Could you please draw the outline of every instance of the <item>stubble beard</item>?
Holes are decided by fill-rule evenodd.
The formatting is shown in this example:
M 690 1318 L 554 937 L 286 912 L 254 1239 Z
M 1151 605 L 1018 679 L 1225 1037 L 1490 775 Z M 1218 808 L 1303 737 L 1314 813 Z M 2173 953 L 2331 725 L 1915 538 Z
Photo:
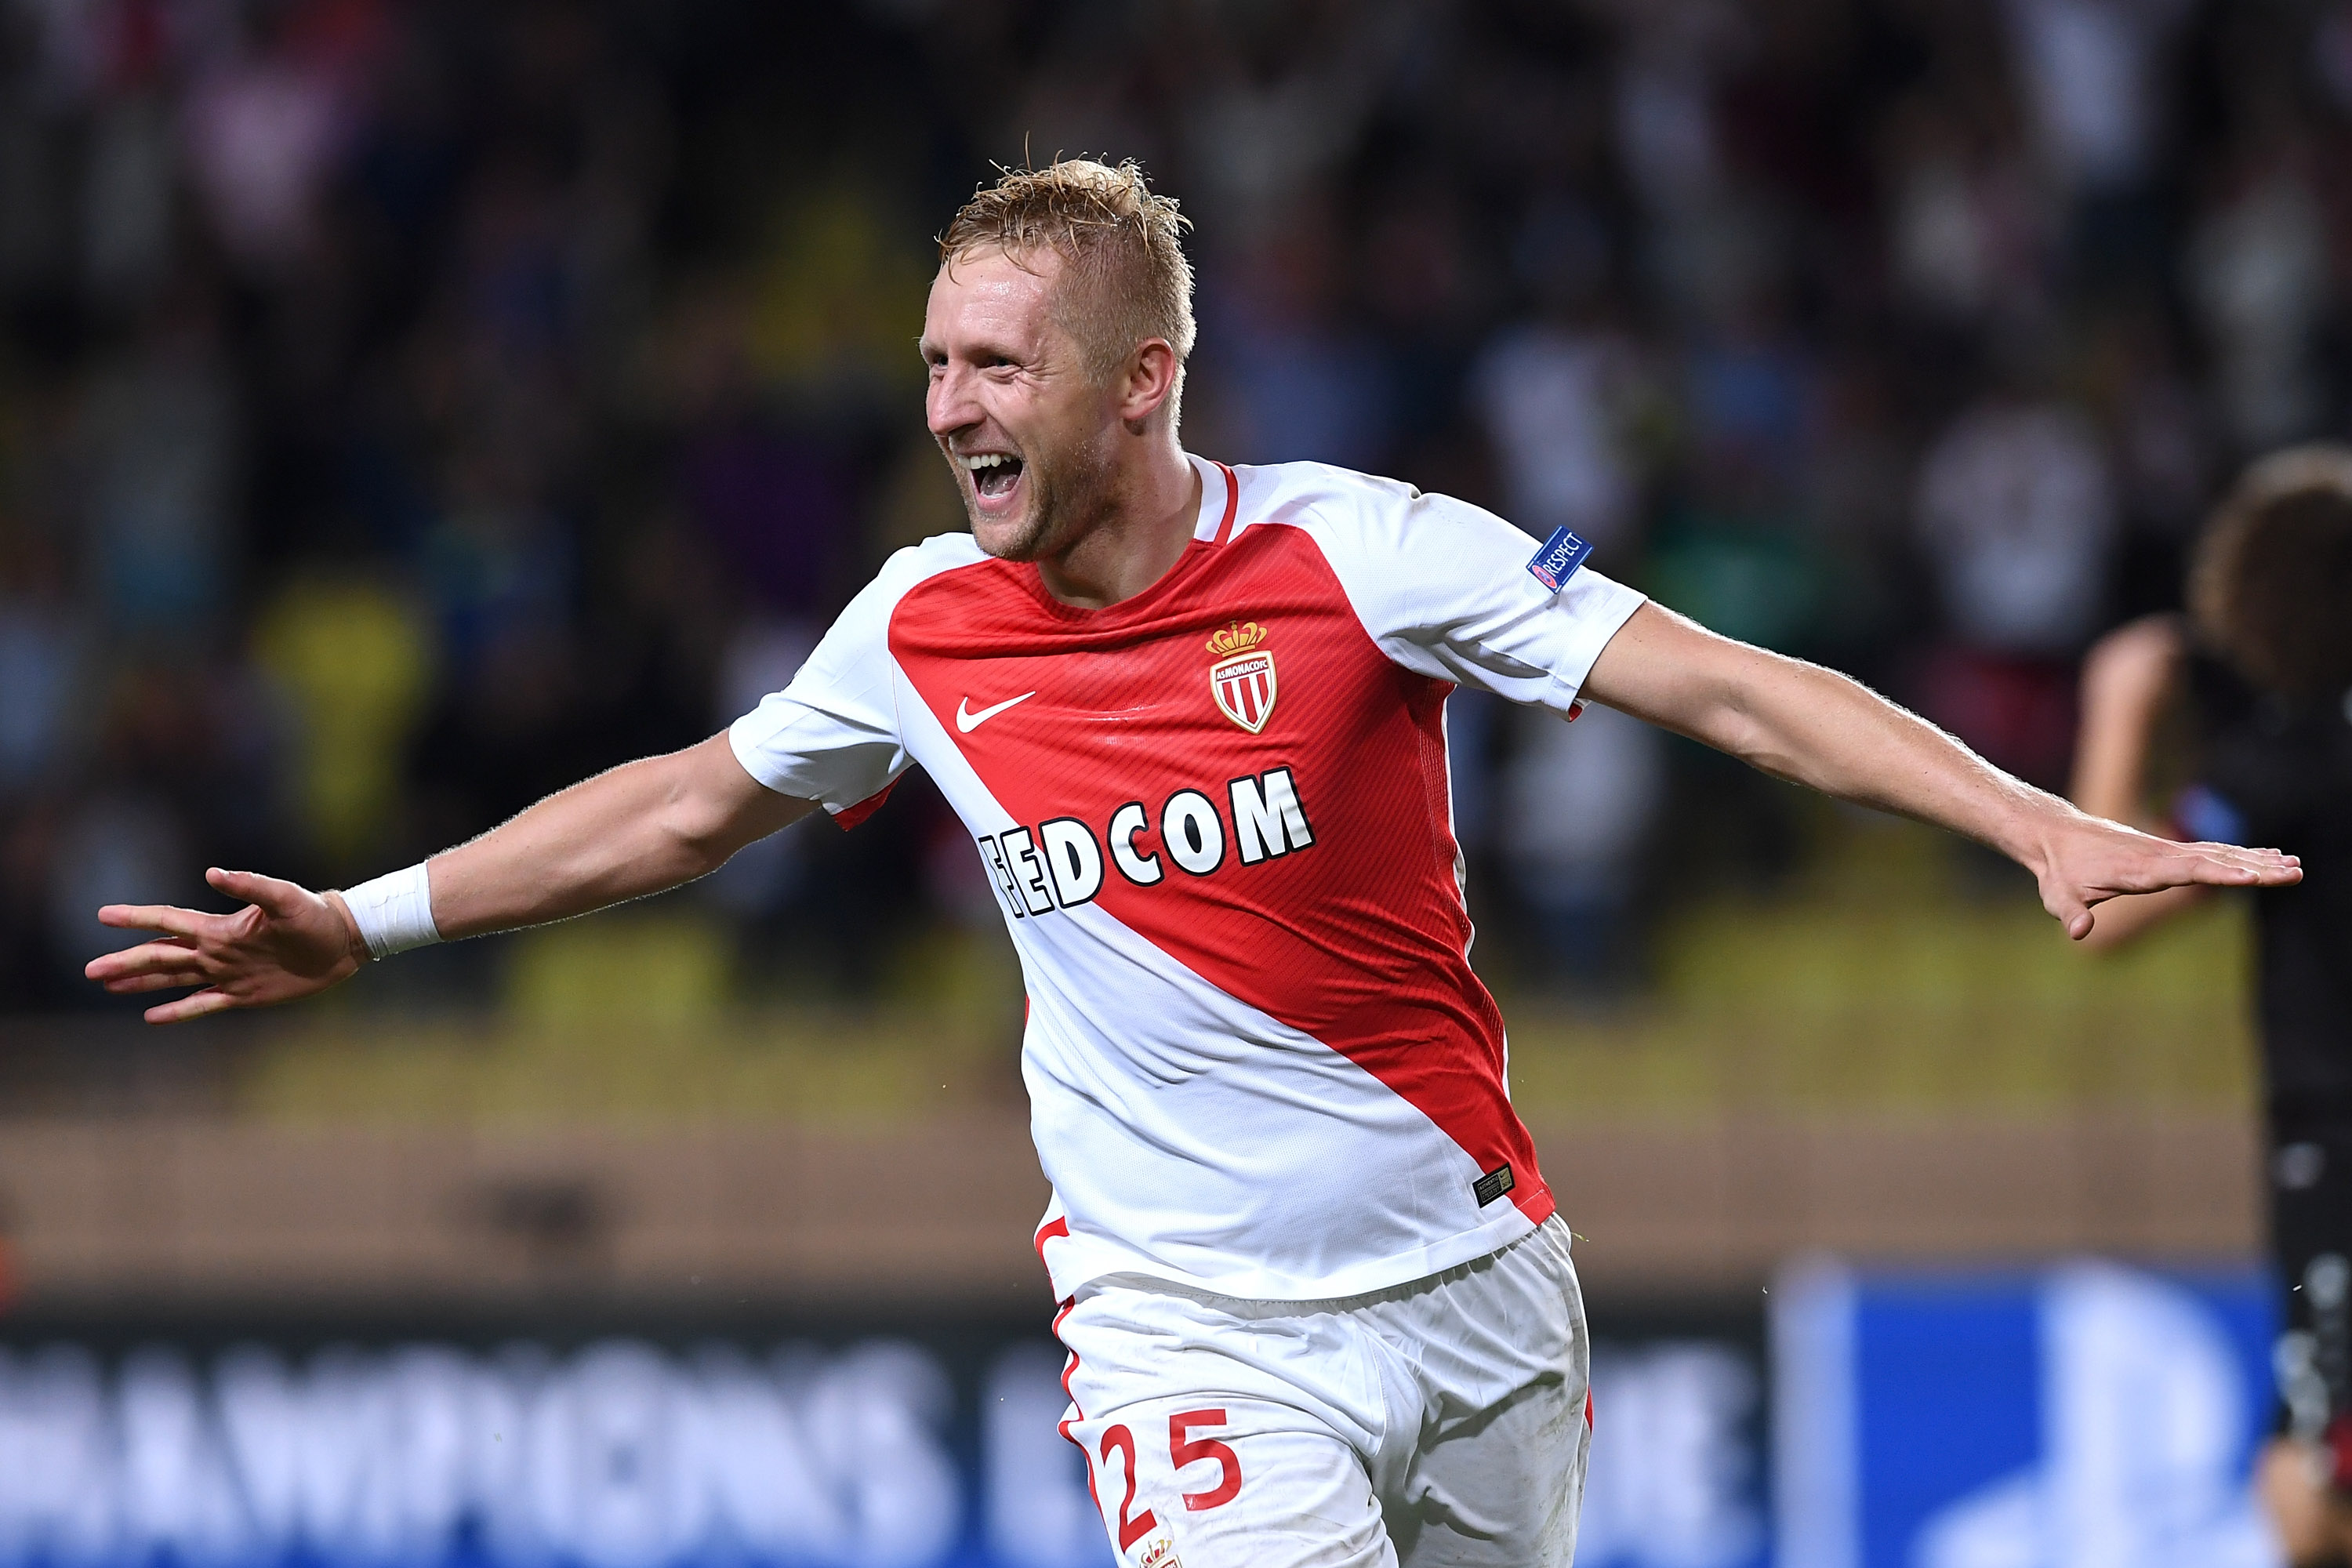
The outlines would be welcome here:
M 1024 458 L 1022 482 L 1026 491 L 1023 514 L 1007 521 L 984 521 L 969 494 L 965 501 L 976 541 L 989 555 L 1012 562 L 1034 562 L 1060 554 L 1115 508 L 1112 464 L 1082 448 L 1053 461 Z

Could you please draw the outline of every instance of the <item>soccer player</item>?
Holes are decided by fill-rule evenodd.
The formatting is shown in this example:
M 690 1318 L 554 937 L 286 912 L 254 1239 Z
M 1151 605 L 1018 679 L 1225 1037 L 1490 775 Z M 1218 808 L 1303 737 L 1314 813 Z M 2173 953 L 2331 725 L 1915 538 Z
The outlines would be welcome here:
M 2277 1354 L 2283 1429 L 2263 1458 L 2261 1490 L 2297 1568 L 2352 1563 L 2352 447 L 2312 445 L 2275 453 L 2254 465 L 2215 512 L 2191 565 L 2189 616 L 2153 616 L 2108 634 L 2086 660 L 2074 796 L 2084 808 L 2165 833 L 2273 837 L 2306 854 L 2316 875 L 2305 885 L 2263 889 L 2254 905 L 2273 1249 L 2284 1287 Z M 2186 908 L 2203 889 L 2189 887 L 2121 900 L 2104 911 L 2091 942 L 2116 946 Z M 2165 814 L 2151 809 L 2148 787 L 2167 713 L 2184 710 L 2190 745 L 2163 771 L 2189 779 Z
M 2280 884 L 2300 873 L 2276 852 L 2170 842 L 2089 816 L 1991 768 L 1933 728 L 1832 672 L 1717 638 L 1583 565 L 1585 546 L 1563 529 L 1539 547 L 1493 514 L 1403 485 L 1313 463 L 1236 468 L 1184 452 L 1177 416 L 1193 325 L 1179 216 L 1133 167 L 1074 161 L 1005 175 L 949 226 L 921 333 L 929 423 L 960 487 L 972 529 L 900 552 L 848 606 L 789 687 L 703 744 L 606 772 L 425 863 L 337 894 L 215 868 L 210 885 L 248 906 L 232 915 L 110 906 L 108 923 L 162 934 L 89 966 L 113 992 L 200 987 L 148 1012 L 159 1023 L 312 994 L 406 947 L 562 919 L 680 884 L 818 806 L 854 826 L 913 763 L 926 768 L 972 833 L 1021 956 L 1030 1001 L 1023 1064 L 1052 1203 L 1035 1237 L 1069 1352 L 1066 1435 L 1083 1449 L 1111 1542 L 1132 1568 L 1284 1568 L 1284 1564 L 1565 1564 L 1571 1559 L 1590 1423 L 1586 1336 L 1566 1229 L 1507 1095 L 1503 1021 L 1474 972 L 1447 793 L 1444 700 L 1465 682 L 1568 717 L 1597 700 L 1847 799 L 1937 822 L 2006 851 L 2037 876 L 2045 907 L 2079 939 L 2105 898 L 2189 883 Z

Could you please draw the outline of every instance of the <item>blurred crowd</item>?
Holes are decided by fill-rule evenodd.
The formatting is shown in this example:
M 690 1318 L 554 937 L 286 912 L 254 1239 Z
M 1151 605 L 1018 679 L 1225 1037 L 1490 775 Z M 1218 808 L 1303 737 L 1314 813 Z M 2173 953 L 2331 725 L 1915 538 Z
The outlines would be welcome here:
M 833 613 L 893 547 L 961 524 L 951 483 L 922 429 L 916 333 L 938 230 L 993 162 L 1134 155 L 1193 218 L 1202 330 L 1186 404 L 1186 445 L 1230 461 L 1327 458 L 1489 504 L 1538 538 L 1565 524 L 1597 544 L 1596 565 L 1725 633 L 1853 670 L 2037 783 L 2063 781 L 2080 650 L 2117 618 L 2174 603 L 2184 547 L 2216 489 L 2250 453 L 2352 426 L 2352 5 L 2284 0 L 876 0 L 826 6 L 704 0 L 462 5 L 438 0 L 0 0 L 0 1009 L 80 1006 L 101 901 L 205 900 L 204 865 L 236 864 L 329 885 L 405 864 L 596 768 L 702 738 L 787 679 Z M 1786 876 L 1803 844 L 1780 788 L 1598 708 L 1570 727 L 1457 698 L 1450 710 L 1461 832 L 1482 876 L 1487 930 L 1540 978 L 1623 984 L 1661 890 Z M 966 838 L 918 786 L 855 835 L 797 827 L 688 895 L 740 930 L 754 983 L 765 953 L 817 952 L 826 985 L 877 985 L 893 942 L 927 925 L 994 919 Z

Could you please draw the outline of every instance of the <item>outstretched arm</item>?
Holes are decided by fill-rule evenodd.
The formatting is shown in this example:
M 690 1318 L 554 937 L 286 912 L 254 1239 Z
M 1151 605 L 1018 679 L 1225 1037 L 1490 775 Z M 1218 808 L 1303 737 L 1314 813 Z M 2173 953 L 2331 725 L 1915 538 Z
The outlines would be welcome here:
M 556 921 L 674 887 L 714 870 L 737 850 L 804 816 L 814 804 L 770 792 L 744 772 L 723 733 L 685 750 L 622 765 L 544 799 L 501 826 L 428 861 L 432 922 L 444 938 L 456 938 Z M 105 925 L 158 933 L 157 939 L 92 961 L 86 974 L 118 994 L 201 986 L 193 994 L 147 1010 L 149 1023 L 173 1023 L 230 1008 L 268 1005 L 314 994 L 349 978 L 369 957 L 357 923 L 339 893 L 314 893 L 283 880 L 215 868 L 206 873 L 210 886 L 247 904 L 235 914 L 216 915 L 167 906 L 108 906 L 99 912 Z
M 2300 880 L 2299 861 L 2273 850 L 2211 844 L 2177 844 L 2091 816 L 1990 765 L 1944 732 L 1839 673 L 1723 638 L 1660 606 L 1645 604 L 1606 646 L 1586 681 L 1584 695 L 1742 758 L 1765 772 L 1853 802 L 1914 817 L 1970 837 L 2008 855 L 2036 875 L 2044 907 L 2078 941 L 2095 928 L 2091 907 L 2118 895 L 2193 885 L 2274 885 Z

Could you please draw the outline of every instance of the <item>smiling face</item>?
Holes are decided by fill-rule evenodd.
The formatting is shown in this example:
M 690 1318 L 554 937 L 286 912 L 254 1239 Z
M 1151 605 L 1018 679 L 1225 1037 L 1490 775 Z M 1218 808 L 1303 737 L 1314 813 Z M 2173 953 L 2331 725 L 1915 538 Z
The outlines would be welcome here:
M 1047 249 L 1014 259 L 1001 253 L 969 254 L 942 268 L 932 286 L 919 347 L 929 371 L 927 407 L 928 426 L 953 467 L 977 542 L 992 556 L 1024 562 L 1058 554 L 1108 510 L 1113 500 L 1120 412 L 1116 393 L 1089 376 L 1080 344 L 1054 316 L 1052 293 L 1063 265 L 1058 254 Z

